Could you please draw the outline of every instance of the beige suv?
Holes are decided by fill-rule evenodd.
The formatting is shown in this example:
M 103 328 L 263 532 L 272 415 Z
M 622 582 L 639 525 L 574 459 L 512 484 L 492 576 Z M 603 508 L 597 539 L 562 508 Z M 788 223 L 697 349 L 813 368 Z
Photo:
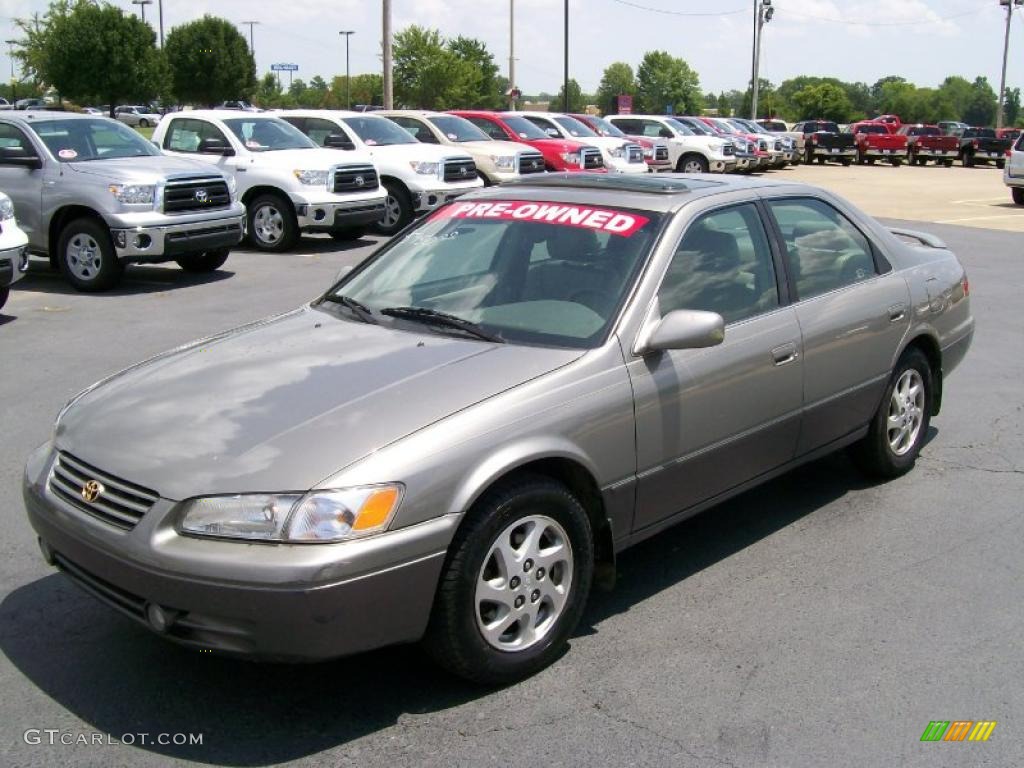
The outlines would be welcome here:
M 517 179 L 525 175 L 545 172 L 545 162 L 541 153 L 524 145 L 494 140 L 465 118 L 445 113 L 414 110 L 396 110 L 376 113 L 390 119 L 409 132 L 420 142 L 457 147 L 473 157 L 480 175 L 487 185 L 494 185 Z

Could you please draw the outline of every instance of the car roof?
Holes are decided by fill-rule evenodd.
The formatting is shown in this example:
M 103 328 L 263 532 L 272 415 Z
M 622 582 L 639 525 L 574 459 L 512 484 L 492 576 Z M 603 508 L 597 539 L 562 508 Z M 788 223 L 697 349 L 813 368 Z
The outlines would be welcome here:
M 169 113 L 164 117 L 189 117 L 224 120 L 227 119 L 249 119 L 272 118 L 277 116 L 277 112 L 264 112 L 260 113 L 244 112 L 239 110 L 227 109 L 199 109 L 195 110 L 185 110 Z
M 373 113 L 359 112 L 348 110 L 314 109 L 299 109 L 294 109 L 276 110 L 270 114 L 274 115 L 297 116 L 314 116 L 318 117 L 339 119 L 344 118 L 364 118 L 369 117 L 377 119 L 385 119 L 383 115 Z
M 10 111 L 5 111 L 2 114 L 5 119 L 13 119 L 30 123 L 33 119 L 42 118 L 49 120 L 60 119 L 70 119 L 74 120 L 87 119 L 95 119 L 99 116 L 85 113 L 68 112 L 64 112 L 56 110 L 44 110 L 28 109 L 30 110 Z
M 377 114 L 385 117 L 389 115 L 428 117 L 437 116 L 441 116 L 449 114 L 445 112 L 428 110 L 408 109 L 396 109 L 388 110 L 378 110 Z

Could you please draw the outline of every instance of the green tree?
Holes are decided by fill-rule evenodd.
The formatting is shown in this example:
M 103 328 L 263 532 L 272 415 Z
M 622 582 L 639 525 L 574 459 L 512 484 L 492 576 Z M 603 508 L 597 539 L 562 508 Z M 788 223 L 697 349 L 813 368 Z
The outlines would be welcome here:
M 720 117 L 731 117 L 733 113 L 732 103 L 729 95 L 722 91 L 718 96 L 715 102 Z
M 1016 123 L 1021 111 L 1021 92 L 1020 88 L 1014 88 L 1006 87 L 1004 94 L 1004 125 L 1011 126 Z
M 677 114 L 698 114 L 702 108 L 703 104 L 698 75 L 683 59 L 675 57 L 664 51 L 650 51 L 645 54 L 637 71 L 637 88 L 642 110 L 656 114 L 664 114 L 668 109 Z
M 823 83 L 816 85 L 810 85 L 795 93 L 792 98 L 793 104 L 799 109 L 801 114 L 813 118 L 821 118 L 839 122 L 847 122 L 852 112 L 852 105 L 844 90 L 840 87 L 831 83 Z
M 961 76 L 951 76 L 946 78 L 940 86 L 938 92 L 945 97 L 952 106 L 952 111 L 944 119 L 962 120 L 965 112 L 971 100 L 973 88 L 970 82 Z
M 462 37 L 447 40 L 436 30 L 412 25 L 398 32 L 394 38 L 394 85 L 396 102 L 406 106 L 433 109 L 479 106 L 497 108 L 503 103 L 502 82 L 497 76 L 498 68 L 485 44 L 475 39 Z
M 994 123 L 998 107 L 996 94 L 985 77 L 977 77 L 971 87 L 971 95 L 963 113 L 962 120 L 970 125 L 981 126 L 989 126 Z
M 575 79 L 570 79 L 568 82 L 569 107 L 567 111 L 571 113 L 583 113 L 588 105 L 588 99 Z M 565 84 L 559 90 L 551 105 L 552 111 L 565 111 Z
M 98 4 L 85 0 L 60 0 L 52 3 L 44 17 L 17 21 L 17 25 L 26 36 L 17 54 L 23 66 L 33 79 L 50 84 L 64 97 L 82 103 L 109 103 L 111 113 L 120 102 L 149 100 L 165 89 L 167 74 L 164 59 L 156 46 L 154 30 L 139 19 L 109 4 Z
M 171 73 L 174 93 L 183 102 L 205 105 L 214 105 L 224 100 L 250 98 L 256 87 L 256 66 L 245 39 L 231 21 L 205 14 L 201 19 L 175 27 L 168 34 L 165 43 L 165 50 Z
M 474 38 L 459 36 L 447 42 L 447 48 L 460 62 L 469 65 L 470 69 L 464 69 L 467 75 L 467 81 L 463 83 L 459 106 L 468 107 L 474 106 L 484 109 L 500 109 L 504 103 L 507 80 L 499 76 L 499 69 L 485 43 Z
M 316 75 L 311 80 L 309 84 L 310 90 L 325 94 L 328 91 L 329 87 L 328 83 L 320 75 Z
M 618 110 L 618 96 L 623 95 L 635 96 L 637 91 L 636 80 L 633 69 L 628 63 L 620 62 L 614 62 L 604 70 L 596 95 L 596 102 L 603 114 L 615 114 Z

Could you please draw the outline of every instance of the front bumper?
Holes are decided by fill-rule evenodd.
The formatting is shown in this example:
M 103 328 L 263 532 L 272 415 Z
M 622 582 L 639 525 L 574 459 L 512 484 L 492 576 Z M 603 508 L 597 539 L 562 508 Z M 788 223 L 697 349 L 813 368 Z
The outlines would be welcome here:
M 132 531 L 121 531 L 54 496 L 47 485 L 54 454 L 48 444 L 32 454 L 26 467 L 23 494 L 29 520 L 39 537 L 44 556 L 88 592 L 125 615 L 156 632 L 147 615 L 151 606 L 159 606 L 171 622 L 162 633 L 168 639 L 194 648 L 267 659 L 309 661 L 336 657 L 419 639 L 425 630 L 445 553 L 457 524 L 457 516 L 448 515 L 425 523 L 342 544 L 300 545 L 256 544 L 179 536 L 169 521 L 174 503 L 161 498 Z
M 731 172 L 737 169 L 738 163 L 736 156 L 727 156 L 713 157 L 709 158 L 709 171 L 716 173 L 726 173 Z
M 367 226 L 380 220 L 384 216 L 386 199 L 382 192 L 382 197 L 340 202 L 335 201 L 325 202 L 294 202 L 298 226 L 303 231 L 328 231 L 338 228 Z
M 463 195 L 480 188 L 483 183 L 470 186 L 456 186 L 452 185 L 439 188 L 410 189 L 411 198 L 414 211 L 418 214 L 428 213 Z
M 169 260 L 179 255 L 235 247 L 243 238 L 244 208 L 239 204 L 233 204 L 232 209 L 219 216 L 206 215 L 200 218 L 190 216 L 188 221 L 174 221 L 172 217 L 158 214 L 159 221 L 149 222 L 137 214 L 107 219 L 117 258 L 124 262 L 155 262 Z
M 0 251 L 0 288 L 8 287 L 23 277 L 28 268 L 29 255 L 28 244 Z

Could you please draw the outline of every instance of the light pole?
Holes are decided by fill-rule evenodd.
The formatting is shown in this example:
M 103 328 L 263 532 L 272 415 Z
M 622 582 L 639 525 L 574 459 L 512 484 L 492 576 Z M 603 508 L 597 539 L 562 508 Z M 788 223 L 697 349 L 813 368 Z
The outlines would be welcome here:
M 355 33 L 354 31 L 345 30 L 339 31 L 339 35 L 345 35 L 346 55 L 346 109 L 351 109 L 351 88 L 350 67 L 349 44 L 350 36 Z
M 163 11 L 163 0 L 158 0 L 159 31 L 160 47 L 163 48 L 164 44 L 164 34 Z
M 510 0 L 510 12 L 509 16 L 510 30 L 509 78 L 509 109 L 514 111 L 516 108 L 515 83 L 515 64 L 514 49 L 515 45 L 514 28 L 514 0 Z
M 1000 0 L 1000 5 L 1005 6 L 1007 10 L 1002 67 L 999 95 L 999 106 L 997 116 L 997 129 L 1002 128 L 1004 123 L 1005 107 L 1006 72 L 1007 68 L 1008 48 L 1012 15 L 1013 9 L 1024 5 L 1024 0 Z
M 385 109 L 394 109 L 393 91 L 392 28 L 391 0 L 383 0 L 382 40 L 383 68 L 383 100 Z
M 10 61 L 11 79 L 11 97 L 10 101 L 12 106 L 16 103 L 16 83 L 14 71 L 13 45 L 18 43 L 19 41 L 12 39 L 5 40 L 8 46 L 8 52 Z
M 140 7 L 142 21 L 145 23 L 145 6 L 153 4 L 153 0 L 131 0 L 131 3 Z
M 249 27 L 250 49 L 251 54 L 255 60 L 255 54 L 253 34 L 253 30 L 254 26 L 261 23 L 258 21 L 244 21 L 239 24 Z
M 772 0 L 754 0 L 754 11 L 755 15 L 752 90 L 751 120 L 757 121 L 759 86 L 759 74 L 761 39 L 762 32 L 764 24 L 770 22 L 774 14 L 774 7 L 772 7 Z
M 569 0 L 564 0 L 564 67 L 563 90 L 563 112 L 570 113 L 569 92 Z

